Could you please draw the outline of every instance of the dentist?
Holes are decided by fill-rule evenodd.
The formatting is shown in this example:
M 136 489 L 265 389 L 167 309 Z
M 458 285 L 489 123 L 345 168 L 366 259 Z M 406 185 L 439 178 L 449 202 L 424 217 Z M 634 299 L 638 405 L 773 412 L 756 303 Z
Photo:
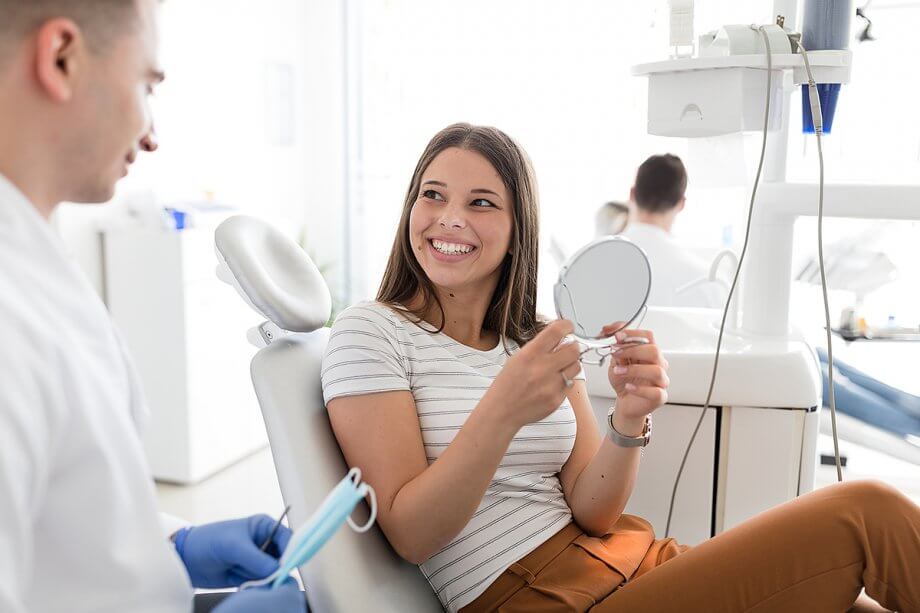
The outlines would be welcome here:
M 273 529 L 271 517 L 259 516 L 179 530 L 168 539 L 155 508 L 154 488 L 144 459 L 138 430 L 146 413 L 131 361 L 100 300 L 69 258 L 47 220 L 60 201 L 101 202 L 111 199 L 116 181 L 125 175 L 140 150 L 151 152 L 157 148 L 146 98 L 164 77 L 157 64 L 156 0 L 0 0 L 0 611 L 7 613 L 104 612 L 187 613 L 193 609 L 192 587 L 223 588 L 272 573 L 291 532 L 281 529 L 265 554 L 258 547 Z M 255 590 L 230 595 L 213 609 L 216 613 L 305 612 L 305 600 L 293 581 L 277 591 Z

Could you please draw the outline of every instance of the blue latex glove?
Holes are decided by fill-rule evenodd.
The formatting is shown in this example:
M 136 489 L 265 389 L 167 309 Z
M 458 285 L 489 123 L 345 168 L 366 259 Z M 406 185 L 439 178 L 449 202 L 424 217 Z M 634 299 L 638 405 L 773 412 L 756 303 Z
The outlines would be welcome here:
M 307 608 L 305 598 L 294 579 L 289 579 L 283 585 L 273 591 L 267 587 L 248 589 L 230 596 L 213 609 L 212 613 L 307 613 Z
M 276 520 L 264 514 L 240 519 L 219 522 L 180 530 L 175 537 L 176 550 L 187 569 L 192 585 L 197 588 L 214 589 L 236 587 L 246 581 L 265 578 L 278 569 L 278 559 L 290 540 L 291 532 L 286 526 L 280 526 L 265 553 L 259 549 L 274 527 Z

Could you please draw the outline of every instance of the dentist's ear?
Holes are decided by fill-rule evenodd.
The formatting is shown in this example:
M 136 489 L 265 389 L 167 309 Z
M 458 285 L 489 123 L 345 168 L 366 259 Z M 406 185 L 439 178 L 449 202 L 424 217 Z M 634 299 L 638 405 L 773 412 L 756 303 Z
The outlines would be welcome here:
M 41 27 L 34 41 L 35 49 L 34 65 L 36 78 L 41 89 L 55 102 L 67 102 L 73 97 L 74 85 L 78 72 L 83 66 L 85 55 L 85 46 L 79 27 L 71 20 L 63 18 L 51 19 Z

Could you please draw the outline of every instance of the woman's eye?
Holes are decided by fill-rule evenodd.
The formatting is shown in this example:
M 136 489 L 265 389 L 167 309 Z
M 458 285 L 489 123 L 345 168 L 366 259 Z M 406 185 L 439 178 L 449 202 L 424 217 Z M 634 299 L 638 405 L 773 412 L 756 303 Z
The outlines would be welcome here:
M 494 207 L 495 205 L 487 199 L 481 198 L 483 199 L 478 199 L 474 200 L 471 204 L 477 207 L 487 208 L 488 207 Z
M 441 194 L 434 190 L 429 189 L 422 192 L 423 197 L 435 200 L 443 200 Z

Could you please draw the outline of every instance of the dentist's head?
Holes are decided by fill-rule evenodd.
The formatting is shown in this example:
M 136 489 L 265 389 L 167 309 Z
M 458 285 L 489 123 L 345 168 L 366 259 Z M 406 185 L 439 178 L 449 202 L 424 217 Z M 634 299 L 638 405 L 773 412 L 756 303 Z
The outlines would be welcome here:
M 154 87 L 164 76 L 157 62 L 156 0 L 0 0 L 0 173 L 15 184 L 46 217 L 60 201 L 103 202 L 113 197 L 115 183 L 125 175 L 140 151 L 153 151 L 157 148 L 148 101 Z
M 441 131 L 429 142 L 418 163 L 409 185 L 398 230 L 377 299 L 383 303 L 409 305 L 419 317 L 436 307 L 444 318 L 443 300 L 457 293 L 491 296 L 483 326 L 522 343 L 530 339 L 540 327 L 535 311 L 538 252 L 538 201 L 535 181 L 527 154 L 509 136 L 494 128 L 455 123 Z

